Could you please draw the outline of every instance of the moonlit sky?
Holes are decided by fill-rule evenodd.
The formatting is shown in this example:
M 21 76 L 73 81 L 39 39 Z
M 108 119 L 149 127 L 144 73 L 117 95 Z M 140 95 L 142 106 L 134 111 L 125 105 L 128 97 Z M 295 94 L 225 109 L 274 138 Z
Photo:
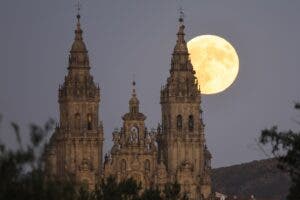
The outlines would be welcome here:
M 232 86 L 223 93 L 203 97 L 202 107 L 204 111 L 205 130 L 208 146 L 213 155 L 213 167 L 227 166 L 266 157 L 257 147 L 255 140 L 260 135 L 260 130 L 278 124 L 281 130 L 290 128 L 295 129 L 299 128 L 295 122 L 300 116 L 293 108 L 293 103 L 300 99 L 300 68 L 299 63 L 300 47 L 300 1 L 260 0 L 243 1 L 239 0 L 184 0 L 182 3 L 186 16 L 185 20 L 187 41 L 198 35 L 213 34 L 223 37 L 235 47 L 239 55 L 240 69 L 238 77 Z M 178 13 L 179 3 L 174 0 L 90 0 L 82 2 L 82 27 L 84 31 L 84 39 L 88 47 L 92 74 L 101 87 L 101 101 L 100 114 L 104 124 L 105 134 L 105 153 L 112 146 L 111 133 L 115 127 L 121 127 L 121 116 L 128 111 L 128 101 L 130 97 L 132 76 L 136 74 L 137 90 L 142 112 L 147 115 L 146 123 L 149 128 L 156 127 L 161 118 L 159 99 L 161 85 L 165 83 L 169 74 L 171 54 L 176 41 Z M 51 117 L 58 120 L 58 105 L 57 100 L 58 86 L 62 83 L 67 70 L 67 61 L 68 53 L 74 38 L 76 1 L 66 0 L 25 0 L 1 0 L 0 13 L 1 30 L 0 35 L 0 63 L 1 68 L 0 79 L 0 112 L 3 116 L 1 127 L 1 140 L 13 147 L 15 139 L 9 125 L 10 120 L 21 124 L 24 141 L 28 140 L 27 125 L 32 122 L 42 124 Z

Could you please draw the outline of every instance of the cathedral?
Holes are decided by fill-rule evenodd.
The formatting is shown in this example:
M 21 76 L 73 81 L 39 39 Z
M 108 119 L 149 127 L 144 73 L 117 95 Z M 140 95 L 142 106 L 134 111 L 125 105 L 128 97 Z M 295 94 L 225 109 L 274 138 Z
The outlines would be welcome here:
M 200 89 L 190 59 L 185 38 L 183 17 L 179 17 L 179 26 L 177 34 L 177 40 L 172 55 L 170 69 L 170 74 L 160 92 L 161 116 L 161 121 L 156 130 L 148 130 L 145 124 L 146 116 L 140 112 L 140 104 L 135 87 L 136 82 L 132 82 L 132 95 L 128 103 L 128 112 L 122 116 L 123 123 L 119 129 L 112 131 L 113 145 L 109 153 L 103 154 L 103 145 L 104 137 L 103 126 L 99 114 L 99 105 L 101 98 L 99 86 L 95 83 L 90 72 L 90 66 L 87 48 L 83 40 L 83 33 L 80 22 L 80 15 L 77 15 L 77 26 L 75 32 L 75 38 L 69 54 L 68 73 L 65 77 L 63 85 L 59 85 L 58 98 L 60 117 L 59 123 L 50 139 L 46 152 L 46 170 L 49 176 L 57 178 L 71 178 L 78 183 L 86 184 L 89 188 L 93 188 L 98 181 L 113 175 L 119 181 L 129 178 L 135 179 L 143 188 L 156 187 L 163 190 L 165 184 L 177 181 L 181 187 L 181 194 L 186 193 L 191 200 L 207 200 L 212 198 L 211 181 L 211 155 L 206 145 L 202 117 Z

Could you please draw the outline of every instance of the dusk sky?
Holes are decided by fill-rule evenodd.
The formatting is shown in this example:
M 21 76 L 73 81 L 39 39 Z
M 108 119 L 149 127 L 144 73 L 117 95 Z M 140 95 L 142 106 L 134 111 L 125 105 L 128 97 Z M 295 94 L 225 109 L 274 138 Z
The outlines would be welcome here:
M 223 37 L 234 46 L 239 56 L 240 70 L 237 79 L 231 87 L 217 95 L 202 95 L 202 105 L 207 143 L 213 157 L 212 161 L 213 167 L 227 166 L 267 157 L 258 148 L 255 141 L 259 136 L 262 129 L 278 125 L 280 130 L 291 129 L 298 130 L 299 126 L 294 120 L 300 120 L 300 115 L 293 108 L 293 103 L 300 100 L 300 67 L 299 62 L 300 48 L 300 1 L 264 0 L 183 0 L 91 0 L 82 1 L 81 22 L 85 42 L 89 51 L 92 75 L 101 88 L 101 103 L 99 112 L 104 125 L 105 135 L 104 153 L 108 151 L 112 145 L 111 134 L 114 128 L 122 126 L 121 116 L 128 111 L 128 103 L 131 93 L 131 81 L 134 73 L 137 84 L 137 91 L 141 110 L 147 117 L 146 123 L 148 128 L 156 127 L 161 118 L 159 99 L 161 86 L 165 83 L 169 74 L 171 54 L 176 41 L 180 2 L 185 11 L 186 41 L 203 34 L 213 34 Z M 0 83 L 0 112 L 3 116 L 0 134 L 1 140 L 11 145 L 15 144 L 15 138 L 9 126 L 10 120 L 21 124 L 24 140 L 28 139 L 27 128 L 29 123 L 42 124 L 50 118 L 59 120 L 58 103 L 58 86 L 62 84 L 67 71 L 68 54 L 73 41 L 76 22 L 75 0 L 25 0 L 2 0 L 0 8 L 0 22 L 1 26 L 0 39 L 0 60 L 1 64 Z

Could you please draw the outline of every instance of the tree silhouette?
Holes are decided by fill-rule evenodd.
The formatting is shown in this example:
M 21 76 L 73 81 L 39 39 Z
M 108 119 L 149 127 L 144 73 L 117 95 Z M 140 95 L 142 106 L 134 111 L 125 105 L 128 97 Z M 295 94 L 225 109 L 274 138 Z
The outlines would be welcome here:
M 287 171 L 290 175 L 292 182 L 287 199 L 290 200 L 300 200 L 300 132 L 294 132 L 290 130 L 282 132 L 278 130 L 277 126 L 275 126 L 270 129 L 266 129 L 262 131 L 260 138 L 260 142 L 265 145 L 270 143 L 272 147 L 272 152 L 274 156 L 278 158 L 279 163 L 278 164 L 278 168 L 282 170 Z M 300 109 L 300 103 L 295 104 L 295 109 Z
M 141 196 L 141 200 L 162 200 L 161 193 L 159 189 L 155 188 L 151 188 L 153 187 L 150 188 L 145 190 Z
M 25 149 L 20 136 L 20 128 L 16 123 L 12 122 L 11 125 L 15 133 L 18 146 L 17 150 L 11 150 L 6 148 L 5 144 L 1 143 L 0 148 L 0 199 L 4 199 L 8 200 L 12 199 L 17 200 L 25 199 L 38 200 L 42 199 L 46 200 L 55 199 L 74 200 L 76 195 L 76 191 L 73 183 L 65 181 L 47 180 L 43 168 L 42 150 L 45 144 L 44 140 L 48 133 L 51 132 L 54 124 L 54 120 L 50 120 L 42 127 L 32 124 L 30 126 L 30 142 Z
M 164 192 L 165 199 L 168 200 L 178 200 L 180 196 L 180 186 L 177 181 L 173 183 L 168 183 L 166 184 L 163 192 Z
M 180 194 L 180 185 L 176 182 L 167 184 L 162 194 L 160 190 L 156 188 L 148 188 L 141 192 L 141 185 L 131 178 L 117 182 L 115 178 L 111 176 L 106 179 L 99 179 L 94 191 L 90 191 L 83 185 L 74 184 L 76 183 L 71 180 L 59 180 L 46 176 L 44 166 L 43 153 L 47 145 L 45 141 L 47 135 L 53 130 L 54 124 L 54 120 L 49 120 L 43 127 L 32 124 L 30 126 L 30 143 L 25 146 L 22 142 L 21 134 L 19 126 L 15 123 L 10 123 L 15 133 L 16 139 L 18 146 L 17 150 L 10 150 L 0 141 L 0 199 L 11 200 L 21 200 L 25 199 L 36 200 L 119 200 L 160 200 L 164 199 L 169 200 L 179 200 Z

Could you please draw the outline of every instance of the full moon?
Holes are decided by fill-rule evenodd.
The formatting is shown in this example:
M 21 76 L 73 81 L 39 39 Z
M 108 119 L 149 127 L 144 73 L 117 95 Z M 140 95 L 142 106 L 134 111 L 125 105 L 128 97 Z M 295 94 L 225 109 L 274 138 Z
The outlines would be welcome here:
M 234 48 L 229 42 L 222 38 L 218 36 L 212 35 L 202 35 L 194 38 L 190 40 L 187 44 L 190 55 L 190 58 L 195 71 L 198 82 L 200 86 L 201 93 L 206 94 L 214 94 L 219 93 L 225 90 L 233 83 L 236 78 L 238 74 L 239 68 L 239 59 L 237 53 Z

